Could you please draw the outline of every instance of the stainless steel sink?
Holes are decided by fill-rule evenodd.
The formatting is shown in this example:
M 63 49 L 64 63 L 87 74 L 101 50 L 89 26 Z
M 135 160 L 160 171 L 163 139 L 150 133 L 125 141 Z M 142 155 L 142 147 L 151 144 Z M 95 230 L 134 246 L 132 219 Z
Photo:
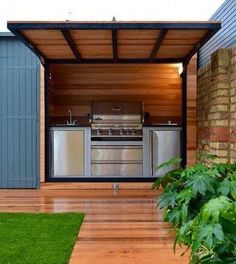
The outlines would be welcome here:
M 151 125 L 162 126 L 177 126 L 180 124 L 176 123 L 154 123 Z

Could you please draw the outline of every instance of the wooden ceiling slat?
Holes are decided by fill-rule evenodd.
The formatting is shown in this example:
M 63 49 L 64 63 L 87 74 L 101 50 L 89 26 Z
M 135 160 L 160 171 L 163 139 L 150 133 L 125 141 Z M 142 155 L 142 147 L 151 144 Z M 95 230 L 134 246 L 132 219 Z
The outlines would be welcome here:
M 119 58 L 122 59 L 126 59 L 126 58 L 130 59 L 134 59 L 143 58 L 141 59 L 149 58 L 149 55 L 151 50 L 153 46 L 151 45 L 145 45 L 141 46 L 141 45 L 138 46 L 134 45 L 130 46 L 124 45 L 119 45 Z
M 204 37 L 202 37 L 200 41 L 196 44 L 193 47 L 190 51 L 190 53 L 189 51 L 186 57 L 185 55 L 185 63 L 188 64 L 192 57 L 197 51 L 200 47 L 204 45 L 216 32 L 216 30 L 214 30 L 210 32 L 209 31 L 205 33 Z
M 205 30 L 194 30 L 188 29 L 190 30 L 169 30 L 167 36 L 166 34 L 166 39 L 187 39 L 189 38 L 198 39 L 198 40 L 205 35 L 208 30 L 204 29 Z
M 86 39 L 87 40 L 91 40 L 93 41 L 98 39 L 101 40 L 110 40 L 110 45 L 111 43 L 111 30 L 75 30 L 71 29 L 70 31 L 71 35 L 75 41 L 78 40 L 82 40 Z
M 73 54 L 70 49 L 69 49 L 67 45 L 37 45 L 38 49 L 44 54 L 47 59 L 56 59 L 59 57 L 65 59 L 75 59 L 74 55 Z
M 170 45 L 168 46 L 172 45 L 173 46 L 185 45 L 189 45 L 193 46 L 198 40 L 194 39 L 174 39 L 176 40 L 170 39 L 166 39 L 166 37 L 162 43 L 163 46 L 168 45 L 166 46 Z
M 119 40 L 122 45 L 122 43 L 123 41 L 128 40 L 136 40 L 136 41 L 141 39 L 142 41 L 143 39 L 150 40 L 156 40 L 156 36 L 158 36 L 160 31 L 161 30 L 119 30 L 118 35 Z
M 32 43 L 34 43 L 35 47 L 43 54 L 46 59 L 55 59 L 61 56 L 61 58 L 68 59 L 72 59 L 76 58 L 74 57 L 72 52 L 69 47 L 60 30 L 52 30 L 49 32 L 46 30 L 22 30 L 22 34 L 27 37 L 28 40 Z
M 49 30 L 51 31 L 40 29 L 34 29 L 28 30 L 30 29 L 21 30 L 21 32 L 26 36 L 30 38 L 39 39 L 45 41 L 43 40 L 52 39 L 63 39 L 63 37 L 60 31 L 61 30 Z
M 112 59 L 113 57 L 112 50 L 112 46 L 110 45 L 95 45 L 91 46 L 89 45 L 87 46 L 83 45 L 79 45 L 79 48 L 82 55 L 84 59 L 104 59 Z

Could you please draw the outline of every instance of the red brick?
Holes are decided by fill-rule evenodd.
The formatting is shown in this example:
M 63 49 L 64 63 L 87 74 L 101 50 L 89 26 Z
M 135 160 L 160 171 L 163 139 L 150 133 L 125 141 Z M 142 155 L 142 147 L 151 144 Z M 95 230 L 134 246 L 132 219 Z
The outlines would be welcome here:
M 229 141 L 232 143 L 236 142 L 236 128 L 231 128 L 230 131 L 230 136 Z
M 210 139 L 211 141 L 224 142 L 228 142 L 229 138 L 229 128 L 227 127 L 211 127 L 210 130 Z
M 210 131 L 208 127 L 198 127 L 197 134 L 198 134 L 198 138 L 200 139 L 204 139 L 209 138 L 210 134 Z

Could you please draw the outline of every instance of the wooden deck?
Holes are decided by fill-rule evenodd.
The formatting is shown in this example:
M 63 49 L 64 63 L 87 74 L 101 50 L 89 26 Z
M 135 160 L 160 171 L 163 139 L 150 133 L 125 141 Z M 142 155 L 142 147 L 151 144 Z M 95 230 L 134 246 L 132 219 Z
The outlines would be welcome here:
M 117 192 L 110 190 L 96 189 L 98 190 L 79 189 L 81 190 L 71 189 L 64 190 L 47 188 L 40 190 L 0 190 L 0 211 L 9 212 L 82 212 L 87 214 L 70 260 L 70 264 L 142 264 L 140 263 L 157 264 L 188 263 L 188 256 L 180 257 L 180 255 L 184 250 L 179 248 L 176 254 L 173 253 L 173 236 L 170 225 L 162 221 L 161 213 L 156 207 L 155 198 L 156 194 L 148 189 L 144 190 L 121 190 Z

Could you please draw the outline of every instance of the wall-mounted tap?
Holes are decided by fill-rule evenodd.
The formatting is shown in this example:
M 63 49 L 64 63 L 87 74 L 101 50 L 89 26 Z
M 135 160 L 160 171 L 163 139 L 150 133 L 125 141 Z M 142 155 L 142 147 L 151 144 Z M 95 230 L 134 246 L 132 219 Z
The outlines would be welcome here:
M 72 113 L 72 109 L 70 108 L 68 109 L 69 115 L 69 121 L 67 121 L 67 125 L 75 125 L 77 121 L 78 120 L 73 120 Z

